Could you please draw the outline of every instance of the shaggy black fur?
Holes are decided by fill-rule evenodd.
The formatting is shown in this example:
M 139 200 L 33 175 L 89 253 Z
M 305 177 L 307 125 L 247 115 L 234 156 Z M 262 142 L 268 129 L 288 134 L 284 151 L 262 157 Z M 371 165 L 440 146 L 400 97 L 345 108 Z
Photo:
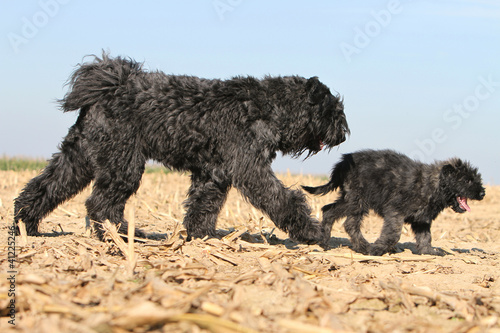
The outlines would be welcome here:
M 422 254 L 440 254 L 431 245 L 431 223 L 445 207 L 451 207 L 457 214 L 470 210 L 466 199 L 482 200 L 485 194 L 480 174 L 468 163 L 456 158 L 432 164 L 426 164 L 415 161 L 406 156 L 390 150 L 375 151 L 367 150 L 343 155 L 343 159 L 334 167 L 329 183 L 319 187 L 302 187 L 308 192 L 314 194 L 325 194 L 340 187 L 340 196 L 334 203 L 323 206 L 323 245 L 327 247 L 333 223 L 343 217 L 347 217 L 344 227 L 351 239 L 353 249 L 364 254 L 381 255 L 391 250 L 400 239 L 403 223 L 409 223 L 416 237 L 417 253 Z M 362 220 L 368 213 L 370 208 L 385 219 L 380 237 L 370 246 L 360 231 Z
M 15 222 L 21 219 L 26 223 L 28 235 L 37 235 L 40 221 L 60 204 L 79 192 L 94 180 L 93 191 L 86 203 L 89 218 L 99 222 L 108 219 L 126 231 L 126 223 L 123 212 L 126 201 L 138 189 L 146 161 L 151 158 L 173 169 L 190 171 L 192 182 L 185 205 L 187 211 L 184 221 L 189 237 L 214 236 L 217 217 L 231 186 L 237 188 L 249 202 L 269 216 L 278 227 L 300 242 L 313 243 L 321 239 L 321 228 L 319 223 L 310 217 L 310 209 L 301 190 L 288 190 L 274 175 L 270 165 L 278 152 L 298 156 L 307 150 L 311 155 L 321 150 L 323 144 L 330 148 L 343 142 L 349 132 L 341 100 L 315 77 L 308 79 L 296 76 L 286 77 L 266 77 L 261 80 L 250 77 L 236 77 L 228 80 L 206 79 L 190 76 L 177 76 L 143 70 L 142 65 L 130 59 L 112 58 L 104 54 L 102 59 L 96 57 L 93 62 L 80 65 L 71 77 L 70 90 L 61 102 L 63 111 L 80 110 L 77 121 L 70 129 L 60 148 L 43 172 L 27 184 L 15 202 Z

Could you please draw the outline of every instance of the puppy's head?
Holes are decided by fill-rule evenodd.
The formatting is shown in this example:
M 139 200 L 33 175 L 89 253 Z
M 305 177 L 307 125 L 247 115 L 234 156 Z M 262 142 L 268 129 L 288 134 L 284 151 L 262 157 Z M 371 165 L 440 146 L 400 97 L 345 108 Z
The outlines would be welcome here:
M 482 200 L 485 195 L 485 189 L 483 186 L 481 176 L 477 169 L 473 167 L 467 162 L 465 162 L 457 158 L 449 160 L 442 165 L 440 176 L 440 185 L 445 196 L 446 204 L 458 213 L 463 213 L 471 210 L 467 202 L 468 199 L 477 200 Z

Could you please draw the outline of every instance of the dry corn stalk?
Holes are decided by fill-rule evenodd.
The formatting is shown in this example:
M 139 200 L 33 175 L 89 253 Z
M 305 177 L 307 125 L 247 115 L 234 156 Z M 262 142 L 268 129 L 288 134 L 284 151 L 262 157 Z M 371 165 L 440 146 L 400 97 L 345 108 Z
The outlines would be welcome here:
M 102 225 L 105 231 L 105 235 L 109 236 L 118 247 L 127 259 L 128 265 L 128 273 L 133 274 L 135 268 L 137 263 L 137 257 L 135 254 L 133 242 L 133 237 L 130 237 L 130 224 L 128 229 L 129 237 L 129 244 L 128 246 L 119 234 L 115 225 L 112 224 L 109 220 L 105 220 Z M 132 224 L 132 236 L 135 230 Z
M 18 226 L 20 233 L 21 239 L 20 246 L 26 246 L 28 242 L 27 235 L 26 227 L 25 223 L 21 220 L 18 221 Z

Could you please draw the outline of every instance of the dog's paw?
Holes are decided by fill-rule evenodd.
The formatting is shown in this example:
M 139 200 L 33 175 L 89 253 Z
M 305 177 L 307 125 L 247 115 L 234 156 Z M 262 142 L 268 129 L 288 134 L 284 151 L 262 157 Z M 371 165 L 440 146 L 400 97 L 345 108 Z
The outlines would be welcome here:
M 25 224 L 26 235 L 29 236 L 39 236 L 42 234 L 38 231 L 36 223 L 35 225 L 34 229 L 32 226 L 30 229 L 30 225 L 27 225 Z M 21 236 L 20 228 L 18 222 L 15 222 L 15 235 L 17 236 Z
M 191 241 L 195 239 L 203 239 L 208 236 L 208 238 L 217 238 L 217 234 L 215 230 L 211 231 L 213 230 L 207 231 L 209 230 L 202 230 L 196 229 L 198 230 L 188 231 L 187 230 L 187 235 L 186 240 L 187 242 Z
M 289 234 L 290 238 L 297 242 L 310 245 L 317 244 L 321 244 L 324 240 L 325 236 L 319 224 L 320 223 L 311 223 L 307 228 L 303 229 L 296 229 L 290 230 Z
M 128 222 L 124 221 L 120 224 L 120 226 L 118 230 L 119 233 L 124 235 L 128 235 Z M 134 237 L 141 238 L 147 238 L 147 234 L 142 230 L 138 228 L 135 228 L 134 231 Z

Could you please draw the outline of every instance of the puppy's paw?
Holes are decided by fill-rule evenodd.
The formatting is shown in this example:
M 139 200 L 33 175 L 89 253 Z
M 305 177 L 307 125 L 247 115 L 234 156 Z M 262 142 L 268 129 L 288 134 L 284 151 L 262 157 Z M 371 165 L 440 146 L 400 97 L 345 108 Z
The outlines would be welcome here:
M 353 244 L 352 248 L 355 252 L 367 255 L 371 254 L 370 249 L 370 244 L 366 242 L 366 243 Z
M 327 251 L 332 248 L 331 247 L 329 243 L 330 239 L 329 236 L 327 239 L 323 239 L 319 244 L 323 249 L 325 251 Z
M 386 253 L 390 250 L 387 246 L 379 244 L 373 243 L 375 244 L 370 245 L 369 250 L 369 254 L 373 256 L 381 256 Z

